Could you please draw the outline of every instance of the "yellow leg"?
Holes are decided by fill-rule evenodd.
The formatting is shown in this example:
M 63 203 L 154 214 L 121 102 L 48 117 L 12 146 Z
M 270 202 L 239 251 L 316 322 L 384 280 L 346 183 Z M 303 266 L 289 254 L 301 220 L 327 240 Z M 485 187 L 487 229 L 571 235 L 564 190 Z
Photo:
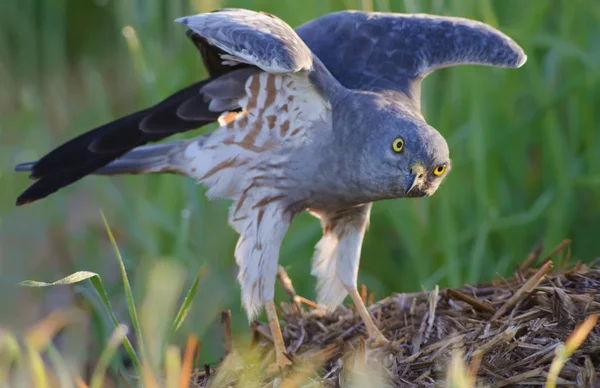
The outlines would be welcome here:
M 272 300 L 265 302 L 265 308 L 271 333 L 273 339 L 277 366 L 281 369 L 283 369 L 288 366 L 292 365 L 291 361 L 285 356 L 285 346 L 280 327 L 274 303 Z
M 383 346 L 389 343 L 389 342 L 381 333 L 375 324 L 371 316 L 363 302 L 356 288 L 357 287 L 347 287 L 348 292 L 354 303 L 360 316 L 364 323 L 369 337 L 369 341 L 373 347 Z

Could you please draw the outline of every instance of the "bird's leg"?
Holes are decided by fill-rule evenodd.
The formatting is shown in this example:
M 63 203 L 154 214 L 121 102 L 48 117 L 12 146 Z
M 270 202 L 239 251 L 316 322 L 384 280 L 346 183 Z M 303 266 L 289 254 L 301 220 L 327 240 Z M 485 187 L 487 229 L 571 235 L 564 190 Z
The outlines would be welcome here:
M 368 223 L 371 207 L 370 203 L 350 208 L 324 212 L 313 211 L 321 220 L 324 233 L 323 237 L 317 246 L 317 251 L 313 263 L 313 273 L 318 277 L 319 302 L 327 305 L 334 306 L 342 302 L 347 292 L 351 297 L 366 328 L 372 346 L 380 346 L 388 343 L 387 339 L 383 336 L 377 327 L 359 295 L 357 288 L 357 280 L 362 242 Z
M 255 319 L 255 314 L 264 306 L 268 320 L 269 326 L 275 349 L 276 363 L 267 367 L 281 369 L 292 364 L 285 354 L 285 347 L 274 303 L 274 296 L 280 247 L 282 241 L 293 216 L 280 210 L 285 206 L 276 201 L 277 195 L 270 196 L 269 192 L 262 191 L 256 192 L 252 184 L 246 190 L 243 199 L 233 204 L 230 214 L 230 222 L 235 229 L 241 231 L 235 253 L 236 261 L 240 271 L 238 277 L 242 291 L 242 302 L 245 308 L 249 313 L 249 320 Z M 233 217 L 238 210 L 237 218 Z
M 360 316 L 365 325 L 371 344 L 374 347 L 382 346 L 388 344 L 389 342 L 383 335 L 377 327 L 363 301 L 358 292 L 356 285 L 352 286 L 346 286 L 346 288 L 355 305 Z
M 285 346 L 277 315 L 275 306 L 273 300 L 265 301 L 265 308 L 271 333 L 273 340 L 275 351 L 276 361 L 278 368 L 283 369 L 292 364 L 290 360 L 286 357 L 285 352 Z

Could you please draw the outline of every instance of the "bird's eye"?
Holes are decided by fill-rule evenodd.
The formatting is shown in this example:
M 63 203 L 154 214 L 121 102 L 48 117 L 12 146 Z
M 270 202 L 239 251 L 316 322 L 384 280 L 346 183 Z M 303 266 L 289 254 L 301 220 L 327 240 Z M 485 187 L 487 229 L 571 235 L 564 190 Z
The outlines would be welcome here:
M 443 175 L 447 168 L 447 165 L 443 164 L 444 165 L 440 165 L 433 169 L 434 176 L 435 175 L 439 177 L 439 176 Z
M 399 153 L 403 151 L 405 143 L 403 138 L 399 137 L 395 139 L 392 145 L 393 151 L 397 153 Z

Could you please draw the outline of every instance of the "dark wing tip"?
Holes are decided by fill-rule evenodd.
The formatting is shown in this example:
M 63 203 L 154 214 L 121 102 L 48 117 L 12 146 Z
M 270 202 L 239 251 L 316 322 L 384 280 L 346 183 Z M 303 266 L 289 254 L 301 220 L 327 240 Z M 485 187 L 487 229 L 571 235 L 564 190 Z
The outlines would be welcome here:
M 34 201 L 27 200 L 20 197 L 18 198 L 17 199 L 15 205 L 18 206 L 26 205 L 27 204 L 32 202 Z
M 31 187 L 24 191 L 17 199 L 15 205 L 18 206 L 22 206 L 36 201 L 45 197 L 46 196 L 38 196 L 32 195 L 31 190 L 33 187 L 32 185 Z
M 63 187 L 81 178 L 81 174 L 76 174 L 81 171 L 76 171 L 75 174 L 71 173 L 45 176 L 39 179 L 27 188 L 16 200 L 16 206 L 22 206 L 45 198 L 54 193 Z

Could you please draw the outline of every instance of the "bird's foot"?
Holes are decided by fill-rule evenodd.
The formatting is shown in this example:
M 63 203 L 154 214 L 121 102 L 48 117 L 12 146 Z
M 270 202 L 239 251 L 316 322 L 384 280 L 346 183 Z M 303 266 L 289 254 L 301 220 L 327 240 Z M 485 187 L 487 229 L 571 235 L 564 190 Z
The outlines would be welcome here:
M 349 287 L 348 292 L 352 299 L 361 318 L 364 323 L 365 327 L 369 337 L 368 342 L 371 348 L 381 347 L 389 344 L 389 342 L 383 335 L 378 328 L 365 305 L 361 297 L 355 287 Z
M 322 305 L 317 305 L 317 307 L 309 311 L 306 315 L 307 318 L 322 318 L 327 316 L 330 312 L 326 306 Z
M 377 348 L 386 346 L 390 344 L 390 343 L 377 329 L 377 333 L 374 333 L 374 335 L 370 336 L 367 342 L 371 348 Z
M 276 361 L 268 366 L 266 372 L 269 374 L 283 373 L 292 366 L 292 363 L 288 357 L 283 353 L 278 353 L 276 350 Z
M 276 362 L 277 366 L 281 369 L 284 369 L 292 365 L 292 361 L 284 354 L 282 353 L 278 355 L 276 355 Z

